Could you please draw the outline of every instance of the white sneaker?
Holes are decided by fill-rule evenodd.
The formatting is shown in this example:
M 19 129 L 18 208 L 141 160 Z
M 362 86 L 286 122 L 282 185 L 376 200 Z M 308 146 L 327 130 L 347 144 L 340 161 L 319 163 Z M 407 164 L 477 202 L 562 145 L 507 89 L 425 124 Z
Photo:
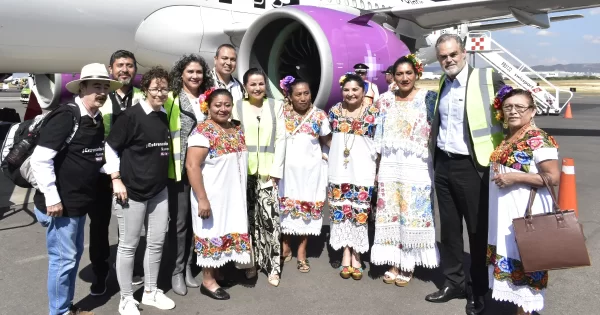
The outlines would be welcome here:
M 124 315 L 140 315 L 139 309 L 138 308 L 139 302 L 137 301 L 132 297 L 127 297 L 125 298 L 120 300 L 119 307 L 119 314 Z
M 141 303 L 146 305 L 153 306 L 159 309 L 164 310 L 169 310 L 175 308 L 175 302 L 169 298 L 164 294 L 162 290 L 158 289 L 154 289 L 153 291 L 149 292 L 144 291 Z

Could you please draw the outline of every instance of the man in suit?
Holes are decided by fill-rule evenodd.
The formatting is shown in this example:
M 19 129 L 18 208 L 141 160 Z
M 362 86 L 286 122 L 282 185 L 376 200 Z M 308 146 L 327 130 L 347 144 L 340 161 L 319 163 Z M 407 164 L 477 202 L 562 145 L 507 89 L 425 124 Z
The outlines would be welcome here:
M 437 58 L 445 74 L 441 77 L 439 95 L 436 104 L 431 134 L 430 151 L 434 159 L 435 185 L 439 207 L 442 249 L 441 258 L 445 280 L 444 288 L 425 297 L 428 302 L 442 303 L 457 298 L 467 298 L 466 314 L 480 314 L 484 308 L 484 296 L 489 289 L 486 263 L 488 211 L 489 156 L 503 138 L 501 125 L 493 120 L 490 105 L 496 93 L 504 84 L 500 75 L 491 69 L 479 69 L 470 67 L 466 62 L 467 56 L 462 38 L 452 34 L 441 35 L 436 44 Z M 470 279 L 466 280 L 463 264 L 463 217 L 467 225 L 471 258 Z

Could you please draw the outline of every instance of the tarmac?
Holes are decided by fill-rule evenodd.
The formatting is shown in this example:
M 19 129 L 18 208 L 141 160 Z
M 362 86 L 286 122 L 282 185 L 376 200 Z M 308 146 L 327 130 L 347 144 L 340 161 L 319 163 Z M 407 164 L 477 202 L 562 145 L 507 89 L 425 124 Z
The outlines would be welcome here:
M 308 245 L 311 271 L 305 275 L 297 271 L 295 257 L 283 267 L 282 279 L 279 288 L 269 285 L 264 274 L 260 274 L 257 281 L 243 280 L 243 273 L 234 269 L 226 270 L 242 282 L 227 289 L 232 298 L 227 301 L 216 301 L 200 294 L 199 289 L 189 289 L 187 296 L 181 297 L 170 291 L 170 265 L 173 255 L 165 248 L 158 286 L 177 303 L 176 309 L 169 311 L 162 311 L 142 305 L 141 314 L 151 315 L 166 314 L 273 314 L 438 314 L 442 315 L 464 314 L 465 300 L 455 300 L 442 304 L 425 302 L 424 297 L 443 284 L 443 277 L 439 268 L 434 270 L 417 268 L 414 278 L 406 288 L 383 284 L 382 279 L 385 268 L 371 267 L 368 261 L 369 254 L 363 255 L 367 267 L 362 280 L 342 279 L 332 265 L 340 256 L 327 245 L 329 222 L 325 218 L 321 237 L 311 237 Z M 593 266 L 550 272 L 545 308 L 539 313 L 544 315 L 583 314 L 597 314 L 600 307 L 598 292 L 600 285 L 600 266 L 596 264 L 600 259 L 600 214 L 598 200 L 600 169 L 597 162 L 600 155 L 600 103 L 598 96 L 577 94 L 571 103 L 573 119 L 566 119 L 561 116 L 535 117 L 536 124 L 555 137 L 560 146 L 560 158 L 569 157 L 575 160 L 579 219 L 583 225 Z M 3 301 L 0 305 L 0 314 L 47 314 L 47 299 L 46 284 L 48 263 L 45 246 L 45 230 L 36 221 L 31 202 L 33 192 L 13 186 L 6 178 L 0 176 L 0 295 Z M 109 277 L 107 295 L 100 297 L 89 296 L 89 287 L 93 278 L 88 252 L 88 231 L 86 226 L 86 249 L 80 264 L 75 296 L 76 305 L 99 314 L 116 314 L 119 301 L 119 289 L 114 269 Z M 493 301 L 488 293 L 485 314 L 514 314 L 516 308 L 510 304 Z M 14 107 L 23 116 L 26 107 L 18 101 L 18 92 L 0 92 L 0 107 Z M 117 236 L 116 221 L 112 218 L 110 230 L 111 255 L 110 264 L 115 261 Z M 141 300 L 143 285 L 134 288 L 136 299 Z M 195 269 L 196 278 L 201 281 L 202 275 Z M 464 254 L 468 256 L 468 247 Z

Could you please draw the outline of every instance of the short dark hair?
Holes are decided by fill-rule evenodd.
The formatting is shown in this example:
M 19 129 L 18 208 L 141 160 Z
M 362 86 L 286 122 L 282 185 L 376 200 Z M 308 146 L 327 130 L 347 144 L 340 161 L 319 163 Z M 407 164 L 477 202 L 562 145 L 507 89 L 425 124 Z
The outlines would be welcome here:
M 133 60 L 134 66 L 137 71 L 137 62 L 133 53 L 129 51 L 125 50 L 117 50 L 111 55 L 109 63 L 109 67 L 113 67 L 112 66 L 116 59 L 125 58 L 129 58 Z
M 203 79 L 201 84 L 199 88 L 199 93 L 204 93 L 206 90 L 214 85 L 212 77 L 208 74 L 209 70 L 208 65 L 204 59 L 200 56 L 196 54 L 191 54 L 187 55 L 183 55 L 175 64 L 172 69 L 170 73 L 170 90 L 173 92 L 174 96 L 177 96 L 183 88 L 183 84 L 182 75 L 185 69 L 189 64 L 194 62 L 198 63 L 202 68 L 203 75 Z
M 217 48 L 216 52 L 215 57 L 218 57 L 222 48 L 229 48 L 237 52 L 234 46 L 230 44 L 222 44 Z
M 165 79 L 168 85 L 169 83 L 169 74 L 166 70 L 159 66 L 157 66 L 152 68 L 142 76 L 140 89 L 144 92 L 148 91 L 148 89 L 151 83 L 154 79 Z
M 529 109 L 535 107 L 534 99 L 533 98 L 532 93 L 526 90 L 522 89 L 513 89 L 505 95 L 502 101 L 502 105 L 509 98 L 514 96 L 521 95 L 526 97 L 528 101 L 529 105 Z
M 231 93 L 226 89 L 221 88 L 213 91 L 208 97 L 206 101 L 207 101 L 209 108 L 210 106 L 210 105 L 215 98 L 220 95 L 225 95 L 229 97 L 232 102 L 233 102 L 233 97 Z
M 345 77 L 340 84 L 340 85 L 342 88 L 348 83 L 353 81 L 358 83 L 357 84 L 361 87 L 360 88 L 364 90 L 365 88 L 365 83 L 364 81 L 359 75 L 355 74 L 346 74 Z
M 293 93 L 294 87 L 300 84 L 306 84 L 309 88 L 309 93 L 310 91 L 310 86 L 308 82 L 304 80 L 300 79 L 295 79 L 295 81 L 290 84 L 289 87 L 289 94 L 291 95 Z

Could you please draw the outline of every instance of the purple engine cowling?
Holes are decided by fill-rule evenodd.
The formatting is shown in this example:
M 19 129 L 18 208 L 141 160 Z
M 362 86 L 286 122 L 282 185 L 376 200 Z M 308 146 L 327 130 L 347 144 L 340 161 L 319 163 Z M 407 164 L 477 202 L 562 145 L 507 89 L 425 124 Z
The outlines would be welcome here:
M 247 30 L 242 41 L 238 57 L 238 74 L 240 78 L 249 68 L 256 67 L 264 70 L 268 76 L 271 95 L 280 97 L 279 80 L 289 74 L 309 82 L 315 105 L 326 110 L 341 100 L 340 77 L 347 72 L 352 71 L 355 64 L 364 63 L 370 68 L 366 78 L 378 86 L 380 93 L 387 91 L 385 76 L 381 72 L 391 65 L 400 57 L 410 53 L 406 45 L 397 38 L 395 34 L 372 21 L 366 23 L 352 22 L 357 16 L 331 9 L 309 6 L 290 6 L 269 11 L 258 18 Z

